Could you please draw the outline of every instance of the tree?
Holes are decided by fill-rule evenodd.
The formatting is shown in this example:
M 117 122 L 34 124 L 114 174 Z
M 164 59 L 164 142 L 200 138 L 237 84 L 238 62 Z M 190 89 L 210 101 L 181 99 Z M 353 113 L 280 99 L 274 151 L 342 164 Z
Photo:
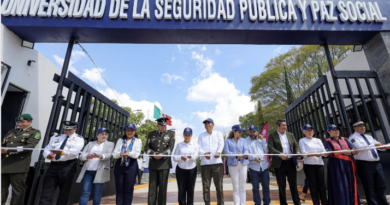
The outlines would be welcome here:
M 136 125 L 138 138 L 142 140 L 142 144 L 145 145 L 147 141 L 148 136 L 151 131 L 157 130 L 157 123 L 148 119 L 144 120 L 145 118 L 145 114 L 142 112 L 133 112 L 131 108 L 129 107 L 122 107 L 122 108 L 130 113 L 130 117 L 128 119 L 126 124 L 132 123 Z M 141 154 L 142 153 L 144 152 L 144 146 L 142 146 Z M 115 102 L 117 105 L 117 101 L 113 100 L 111 101 Z
M 142 144 L 145 145 L 147 143 L 147 139 L 150 132 L 156 130 L 157 130 L 157 123 L 153 121 L 149 120 L 145 120 L 145 121 L 141 126 L 137 128 L 137 133 L 139 137 L 142 141 Z M 142 145 L 142 149 L 141 153 L 144 153 L 144 145 L 143 147 Z
M 295 101 L 294 96 L 293 96 L 291 87 L 289 83 L 288 77 L 287 76 L 287 72 L 286 68 L 284 68 L 285 78 L 286 93 L 287 95 L 287 104 L 290 105 Z
M 256 106 L 255 107 L 255 112 L 251 112 L 245 115 L 239 117 L 240 126 L 247 131 L 242 134 L 243 139 L 249 136 L 249 128 L 251 125 L 255 125 L 258 126 L 259 129 L 261 129 L 265 123 L 262 110 L 262 106 L 261 101 L 258 101 Z
M 317 70 L 318 74 L 318 78 L 321 78 L 323 75 L 321 68 L 319 64 L 317 64 L 318 69 Z
M 137 128 L 137 132 L 138 138 L 142 140 L 142 145 L 145 145 L 147 141 L 148 136 L 150 132 L 156 130 L 157 128 L 157 123 L 148 119 L 144 121 L 145 117 L 144 113 L 140 112 L 137 112 L 135 113 L 131 111 L 131 108 L 127 107 L 121 107 L 123 108 L 128 111 L 129 111 L 130 115 L 130 116 L 127 123 L 131 123 L 135 124 Z M 142 153 L 144 152 L 144 146 L 142 146 L 141 154 Z
M 256 111 L 255 116 L 255 123 L 253 123 L 259 127 L 260 130 L 261 128 L 265 123 L 265 121 L 262 109 L 262 104 L 260 100 L 259 101 L 258 99 L 257 104 L 255 108 Z
M 240 126 L 243 127 L 241 128 L 247 131 L 242 133 L 242 138 L 245 138 L 249 136 L 249 129 L 250 125 L 256 124 L 255 123 L 255 115 L 251 112 L 247 114 L 239 117 Z
M 278 119 L 285 119 L 284 111 L 291 103 L 300 96 L 318 80 L 324 73 L 329 71 L 326 55 L 323 47 L 315 45 L 304 45 L 306 46 L 294 47 L 287 52 L 279 55 L 269 61 L 266 65 L 263 72 L 258 75 L 251 78 L 251 86 L 249 94 L 250 94 L 253 101 L 261 101 L 262 109 L 263 121 L 269 121 L 270 125 L 270 132 L 276 129 L 275 124 Z M 331 53 L 334 65 L 336 65 L 349 55 L 348 54 L 352 52 L 352 46 L 330 46 L 330 53 Z

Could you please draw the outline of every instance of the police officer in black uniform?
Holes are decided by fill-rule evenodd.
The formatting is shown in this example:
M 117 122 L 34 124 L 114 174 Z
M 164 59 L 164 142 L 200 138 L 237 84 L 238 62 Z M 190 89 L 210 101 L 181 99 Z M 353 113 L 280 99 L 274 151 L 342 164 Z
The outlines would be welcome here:
M 45 148 L 43 155 L 46 159 L 51 160 L 50 165 L 45 175 L 43 183 L 42 194 L 40 202 L 40 205 L 52 205 L 55 191 L 59 186 L 59 195 L 57 200 L 56 205 L 66 205 L 68 201 L 70 189 L 73 181 L 73 178 L 76 172 L 77 164 L 77 160 L 81 150 L 84 146 L 84 138 L 76 133 L 77 127 L 78 122 L 69 121 L 65 121 L 63 124 L 64 134 L 58 136 L 52 137 L 51 141 Z
M 167 200 L 167 189 L 169 172 L 172 167 L 171 161 L 171 157 L 166 157 L 154 156 L 150 157 L 149 164 L 149 182 L 148 205 L 156 205 L 156 200 L 158 205 L 165 205 Z M 171 155 L 173 149 L 175 144 L 175 133 L 172 131 L 167 131 L 167 124 L 168 118 L 161 118 L 157 119 L 157 124 L 158 130 L 153 131 L 149 133 L 148 139 L 144 149 L 145 153 L 149 155 Z
M 30 114 L 23 114 L 18 117 L 15 120 L 19 129 L 14 129 L 9 131 L 3 140 L 2 147 L 17 148 L 15 149 L 1 149 L 2 154 L 1 169 L 2 174 L 1 179 L 1 199 L 2 205 L 6 203 L 8 196 L 8 190 L 10 185 L 12 185 L 12 194 L 11 205 L 24 205 L 24 200 L 26 187 L 25 182 L 30 166 L 32 150 L 25 150 L 22 148 L 34 148 L 38 144 L 41 137 L 41 134 L 39 130 L 31 127 L 32 121 L 33 119 Z

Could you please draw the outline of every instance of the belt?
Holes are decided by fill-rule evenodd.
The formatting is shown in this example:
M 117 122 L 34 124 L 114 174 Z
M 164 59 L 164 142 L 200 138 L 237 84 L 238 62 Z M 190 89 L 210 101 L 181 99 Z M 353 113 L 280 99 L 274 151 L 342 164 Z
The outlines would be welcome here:
M 357 162 L 362 163 L 367 163 L 376 164 L 380 162 L 378 161 L 370 161 L 360 160 L 356 160 Z
M 286 160 L 282 160 L 285 161 L 292 160 L 292 158 L 287 158 Z
M 77 161 L 77 159 L 72 159 L 74 160 L 60 161 L 52 161 L 51 163 L 56 165 L 69 164 Z

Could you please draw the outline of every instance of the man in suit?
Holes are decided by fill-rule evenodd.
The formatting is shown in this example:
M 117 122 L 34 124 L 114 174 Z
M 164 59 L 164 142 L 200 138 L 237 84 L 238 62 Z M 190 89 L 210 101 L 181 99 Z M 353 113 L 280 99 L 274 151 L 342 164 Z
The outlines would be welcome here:
M 300 202 L 298 194 L 296 174 L 296 168 L 291 155 L 285 155 L 288 154 L 300 154 L 300 149 L 295 137 L 292 133 L 287 132 L 287 125 L 286 120 L 277 120 L 277 131 L 270 134 L 268 140 L 268 146 L 270 154 L 283 154 L 280 156 L 272 156 L 272 161 L 271 166 L 275 169 L 276 177 L 279 189 L 279 197 L 281 205 L 287 205 L 286 194 L 286 175 L 288 181 L 294 205 L 300 205 Z

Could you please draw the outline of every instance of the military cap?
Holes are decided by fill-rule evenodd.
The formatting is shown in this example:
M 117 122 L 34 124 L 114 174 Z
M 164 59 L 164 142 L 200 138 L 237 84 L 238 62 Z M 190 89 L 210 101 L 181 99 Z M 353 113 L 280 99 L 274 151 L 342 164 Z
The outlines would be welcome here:
M 67 130 L 71 130 L 77 128 L 78 123 L 74 121 L 64 121 L 63 124 L 63 129 Z
M 352 127 L 354 127 L 360 125 L 365 124 L 362 118 L 358 118 L 355 120 L 354 121 L 352 125 Z
M 165 117 L 161 117 L 163 118 L 160 118 L 156 120 L 158 124 L 158 125 L 165 126 L 167 125 L 167 122 L 169 119 Z
M 30 114 L 26 114 L 28 113 L 24 114 L 23 114 L 19 116 L 16 118 L 15 117 L 15 122 L 19 121 L 28 120 L 32 120 L 33 119 Z

